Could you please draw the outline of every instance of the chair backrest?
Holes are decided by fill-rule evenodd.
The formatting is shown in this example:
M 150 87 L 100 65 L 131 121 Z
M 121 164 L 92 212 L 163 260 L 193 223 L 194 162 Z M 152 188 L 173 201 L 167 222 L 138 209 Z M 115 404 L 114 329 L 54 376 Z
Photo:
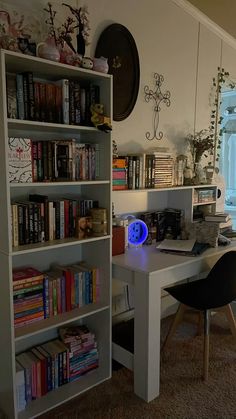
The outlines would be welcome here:
M 211 288 L 213 293 L 220 299 L 222 303 L 221 305 L 225 305 L 233 301 L 236 297 L 236 251 L 229 251 L 222 255 L 222 256 L 215 264 L 209 273 L 206 281 L 212 281 L 212 285 Z

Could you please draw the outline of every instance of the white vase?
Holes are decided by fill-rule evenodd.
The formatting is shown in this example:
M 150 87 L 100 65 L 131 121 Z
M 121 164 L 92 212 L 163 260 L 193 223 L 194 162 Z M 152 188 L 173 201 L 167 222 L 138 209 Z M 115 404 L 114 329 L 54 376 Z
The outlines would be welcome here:
M 206 174 L 200 162 L 196 162 L 194 166 L 195 182 L 195 184 L 205 184 L 206 182 Z

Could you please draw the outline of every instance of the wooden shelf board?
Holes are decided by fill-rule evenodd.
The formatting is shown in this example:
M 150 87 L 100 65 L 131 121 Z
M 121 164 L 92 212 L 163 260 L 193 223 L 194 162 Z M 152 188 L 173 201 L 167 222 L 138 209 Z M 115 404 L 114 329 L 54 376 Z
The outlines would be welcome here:
M 6 50 L 1 50 L 1 54 L 5 55 L 6 67 L 6 71 L 10 72 L 14 72 L 17 65 L 17 72 L 31 71 L 37 73 L 38 77 L 43 74 L 44 78 L 46 75 L 49 80 L 50 76 L 52 80 L 56 80 L 59 78 L 78 78 L 85 80 L 92 81 L 96 82 L 102 79 L 110 81 L 112 77 L 111 75 L 82 68 L 52 61 L 37 57 L 24 55 L 24 54 Z
M 210 184 L 211 185 L 196 185 L 180 186 L 176 186 L 161 188 L 157 188 L 147 189 L 149 188 L 141 189 L 134 189 L 118 190 L 114 190 L 111 192 L 116 193 L 130 193 L 145 192 L 149 193 L 152 192 L 165 191 L 184 190 L 194 189 L 203 188 L 214 188 L 218 185 L 214 185 Z
M 75 381 L 64 385 L 55 390 L 48 393 L 44 396 L 38 399 L 31 402 L 27 407 L 27 408 L 18 414 L 18 419 L 23 419 L 34 418 L 41 414 L 45 413 L 53 408 L 55 408 L 97 385 L 101 383 L 110 378 L 110 374 L 109 376 L 103 367 L 99 367 Z
M 213 201 L 205 202 L 203 202 L 193 203 L 193 206 L 200 206 L 207 205 L 216 204 L 216 202 L 214 199 Z
M 80 308 L 77 308 L 65 313 L 59 314 L 48 319 L 37 321 L 35 323 L 15 329 L 15 340 L 16 342 L 29 337 L 60 326 L 69 323 L 74 320 L 78 320 L 108 309 L 109 309 L 109 305 L 105 305 L 104 303 L 92 303 Z
M 55 182 L 41 182 L 21 183 L 10 183 L 10 188 L 16 188 L 43 187 L 50 188 L 50 187 L 54 188 L 56 186 L 81 186 L 85 185 L 87 186 L 91 185 L 110 184 L 110 180 L 90 180 L 86 181 L 80 180 L 82 181 L 75 181 Z
M 92 237 L 85 239 L 79 240 L 76 238 L 70 238 L 50 241 L 41 243 L 37 243 L 26 245 L 19 246 L 12 249 L 12 256 L 15 256 L 20 255 L 25 253 L 29 253 L 38 252 L 46 250 L 55 249 L 61 247 L 65 247 L 83 244 L 87 243 L 92 242 L 109 239 L 111 238 L 110 235 L 105 235 L 107 236 Z
M 97 128 L 90 126 L 71 125 L 65 124 L 45 122 L 25 120 L 15 119 L 9 119 L 7 120 L 8 124 L 8 128 L 11 129 L 20 129 L 29 130 L 34 132 L 34 131 L 38 132 L 39 130 L 47 132 L 52 131 L 59 130 L 65 132 L 70 131 L 70 133 L 73 132 L 93 133 L 102 132 L 97 129 Z

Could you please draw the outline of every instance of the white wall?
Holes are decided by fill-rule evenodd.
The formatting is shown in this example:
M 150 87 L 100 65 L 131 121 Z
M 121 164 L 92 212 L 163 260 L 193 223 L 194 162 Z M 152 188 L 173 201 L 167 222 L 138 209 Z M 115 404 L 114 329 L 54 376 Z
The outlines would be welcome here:
M 181 142 L 186 133 L 193 129 L 194 115 L 194 105 L 197 39 L 198 23 L 189 15 L 168 0 L 151 0 L 147 3 L 134 0 L 116 2 L 107 0 L 101 0 L 96 11 L 93 10 L 94 0 L 87 0 L 91 18 L 91 26 L 94 30 L 89 53 L 93 55 L 99 35 L 107 25 L 116 22 L 122 24 L 127 27 L 135 39 L 139 54 L 140 62 L 140 89 L 136 105 L 130 116 L 123 122 L 114 123 L 114 138 L 117 142 L 120 151 L 138 151 L 156 146 L 169 146 L 175 149 L 177 144 Z M 171 94 L 171 105 L 168 109 L 163 104 L 160 116 L 160 123 L 159 127 L 164 133 L 165 138 L 160 143 L 156 141 L 150 142 L 145 139 L 145 132 L 152 129 L 153 108 L 151 103 L 147 104 L 144 100 L 144 85 L 154 88 L 153 75 L 156 71 L 164 76 L 163 91 L 170 90 Z

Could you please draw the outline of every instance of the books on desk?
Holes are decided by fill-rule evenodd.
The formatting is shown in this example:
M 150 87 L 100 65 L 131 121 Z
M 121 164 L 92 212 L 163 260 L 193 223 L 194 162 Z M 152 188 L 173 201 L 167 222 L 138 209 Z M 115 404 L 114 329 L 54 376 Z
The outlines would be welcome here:
M 160 244 L 155 247 L 162 252 L 167 253 L 180 255 L 189 256 L 197 256 L 201 254 L 208 248 L 209 248 L 209 244 L 205 243 L 198 243 L 195 239 L 183 240 L 174 240 L 164 239 Z
M 213 214 L 209 214 L 205 216 L 205 221 L 215 222 L 224 223 L 225 223 L 230 220 L 230 215 L 227 213 L 217 213 Z

